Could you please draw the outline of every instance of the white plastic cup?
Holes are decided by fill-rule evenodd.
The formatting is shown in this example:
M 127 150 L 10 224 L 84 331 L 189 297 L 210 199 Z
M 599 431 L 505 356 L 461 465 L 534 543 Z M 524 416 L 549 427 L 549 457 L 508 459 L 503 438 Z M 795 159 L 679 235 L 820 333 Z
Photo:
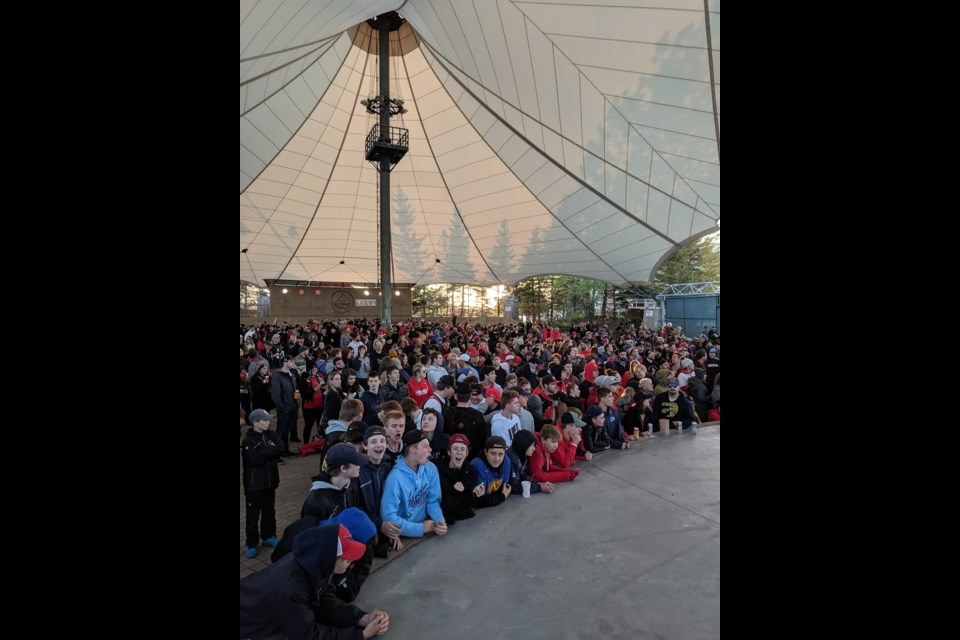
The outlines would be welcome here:
M 680 421 L 676 421 L 675 420 L 674 425 L 678 433 L 682 433 L 683 429 L 683 423 Z
M 530 490 L 531 488 L 531 481 L 521 481 L 522 489 L 522 494 L 524 498 L 529 498 L 531 494 Z

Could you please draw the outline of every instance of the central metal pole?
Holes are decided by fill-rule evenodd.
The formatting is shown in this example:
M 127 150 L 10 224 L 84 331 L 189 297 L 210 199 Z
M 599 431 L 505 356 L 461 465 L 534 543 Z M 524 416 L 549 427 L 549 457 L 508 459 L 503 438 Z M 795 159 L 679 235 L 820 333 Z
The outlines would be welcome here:
M 380 160 L 380 245 L 381 295 L 382 323 L 387 324 L 392 323 L 392 304 L 391 273 L 392 269 L 390 221 L 390 159 L 384 153 Z M 380 127 L 380 141 L 389 142 L 390 103 L 389 98 L 389 46 L 390 20 L 386 14 L 378 17 L 377 23 L 379 35 L 380 89 L 381 96 Z

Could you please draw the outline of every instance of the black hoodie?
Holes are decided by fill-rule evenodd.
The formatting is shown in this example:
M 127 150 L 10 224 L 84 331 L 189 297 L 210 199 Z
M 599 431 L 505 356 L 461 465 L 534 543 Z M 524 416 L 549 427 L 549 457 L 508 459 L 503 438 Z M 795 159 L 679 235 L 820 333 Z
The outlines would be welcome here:
M 339 525 L 325 525 L 308 529 L 295 538 L 293 553 L 286 555 L 278 562 L 240 581 L 240 638 L 259 639 L 282 631 L 290 640 L 362 640 L 363 630 L 353 625 L 342 629 L 337 624 L 344 621 L 356 625 L 365 612 L 354 606 L 335 602 L 332 609 L 320 596 L 330 580 L 336 562 Z

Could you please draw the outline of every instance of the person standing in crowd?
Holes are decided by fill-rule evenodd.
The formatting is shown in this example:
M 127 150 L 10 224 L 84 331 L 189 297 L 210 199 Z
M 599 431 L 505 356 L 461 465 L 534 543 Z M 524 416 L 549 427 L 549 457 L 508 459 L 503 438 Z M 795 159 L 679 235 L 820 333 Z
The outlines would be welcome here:
M 275 497 L 279 481 L 278 461 L 284 450 L 282 443 L 274 432 L 269 430 L 271 415 L 262 409 L 255 409 L 250 416 L 253 426 L 249 428 L 242 442 L 243 480 L 246 508 L 246 558 L 256 558 L 258 545 L 262 536 L 264 542 L 272 547 L 276 547 L 278 543 L 276 536 Z
M 252 409 L 263 409 L 269 411 L 275 408 L 274 404 L 271 398 L 271 377 L 269 373 L 269 364 L 265 361 L 260 361 L 262 363 L 251 365 L 255 367 L 252 373 L 248 370 L 249 381 L 251 393 L 251 403 Z
M 436 387 L 431 396 L 426 400 L 422 406 L 423 409 L 431 408 L 437 411 L 438 416 L 437 429 L 437 433 L 445 433 L 445 420 L 444 415 L 448 408 L 448 400 L 453 396 L 455 383 L 453 377 L 449 375 L 443 375 L 438 379 Z
M 319 425 L 322 419 L 324 395 L 323 387 L 324 383 L 315 362 L 309 361 L 307 365 L 307 372 L 301 382 L 301 394 L 303 398 L 303 406 L 302 411 L 304 419 L 303 436 L 303 443 L 311 442 L 314 424 Z
M 299 380 L 295 371 L 295 359 L 293 355 L 284 356 L 282 367 L 274 371 L 271 389 L 271 397 L 277 410 L 277 436 L 284 445 L 284 455 L 288 456 L 296 454 L 287 450 L 292 433 L 293 441 L 300 441 L 296 436 L 296 424 L 299 411 L 299 403 L 297 390 Z
M 422 409 L 425 402 L 433 393 L 433 388 L 426 378 L 427 373 L 425 365 L 417 364 L 413 366 L 411 379 L 406 383 L 407 397 L 413 399 L 417 404 L 418 408 Z
M 503 406 L 502 411 L 491 420 L 491 426 L 490 431 L 492 435 L 499 436 L 503 439 L 507 447 L 509 447 L 515 434 L 521 429 L 521 425 L 519 417 L 520 407 L 520 403 L 517 392 L 506 391 L 501 395 L 501 402 Z

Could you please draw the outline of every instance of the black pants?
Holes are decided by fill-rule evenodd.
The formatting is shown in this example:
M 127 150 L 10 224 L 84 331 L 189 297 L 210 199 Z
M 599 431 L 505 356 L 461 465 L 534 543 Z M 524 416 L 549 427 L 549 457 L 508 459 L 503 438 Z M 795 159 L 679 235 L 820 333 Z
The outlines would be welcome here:
M 246 505 L 246 547 L 251 548 L 256 548 L 261 540 L 276 536 L 275 499 L 276 488 L 266 490 L 247 492 L 245 497 Z
M 277 418 L 278 424 L 276 432 L 283 445 L 284 450 L 288 450 L 289 443 L 289 439 L 291 432 L 296 437 L 296 431 L 298 411 L 295 409 L 289 412 L 283 412 L 278 407 L 277 414 Z
M 240 404 L 243 409 L 245 413 L 245 423 L 249 425 L 253 423 L 249 420 L 249 416 L 252 410 L 251 407 L 250 394 L 244 394 L 240 393 Z
M 310 437 L 314 424 L 319 424 L 323 413 L 323 408 L 312 409 L 304 408 L 303 411 L 304 420 L 303 435 L 303 440 L 304 444 L 308 443 L 311 439 Z

